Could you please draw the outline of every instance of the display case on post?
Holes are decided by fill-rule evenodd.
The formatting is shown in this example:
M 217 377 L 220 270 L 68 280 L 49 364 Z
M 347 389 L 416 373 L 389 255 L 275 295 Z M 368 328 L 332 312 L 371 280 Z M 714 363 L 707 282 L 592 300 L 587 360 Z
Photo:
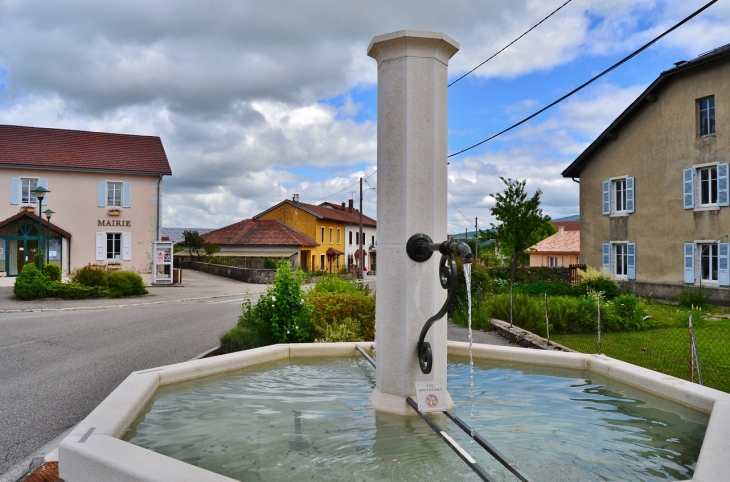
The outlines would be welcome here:
M 168 241 L 155 241 L 153 244 L 153 284 L 173 284 L 173 243 Z

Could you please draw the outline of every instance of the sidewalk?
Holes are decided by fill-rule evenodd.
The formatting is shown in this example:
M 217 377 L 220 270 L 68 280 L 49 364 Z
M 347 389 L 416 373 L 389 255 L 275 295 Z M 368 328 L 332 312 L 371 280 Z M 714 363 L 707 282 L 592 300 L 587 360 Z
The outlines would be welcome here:
M 75 300 L 66 300 L 54 298 L 26 301 L 16 300 L 13 293 L 13 285 L 15 278 L 0 277 L 0 313 L 28 311 L 86 310 L 168 303 L 237 296 L 243 297 L 260 293 L 266 290 L 267 285 L 246 283 L 219 277 L 191 270 L 183 270 L 183 282 L 181 286 L 150 286 L 151 275 L 142 275 L 148 287 L 149 295 L 114 299 L 110 298 Z

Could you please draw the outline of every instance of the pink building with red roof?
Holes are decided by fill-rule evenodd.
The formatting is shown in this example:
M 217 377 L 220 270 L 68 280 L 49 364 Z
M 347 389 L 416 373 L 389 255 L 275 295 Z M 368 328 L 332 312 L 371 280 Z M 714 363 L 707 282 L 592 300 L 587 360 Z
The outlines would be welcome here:
M 152 241 L 159 239 L 162 177 L 172 174 L 161 140 L 157 137 L 4 125 L 0 125 L 0 194 L 0 221 L 0 275 L 17 276 L 24 264 L 34 262 L 41 242 L 38 225 L 38 201 L 32 189 L 42 186 L 49 191 L 40 208 L 41 212 L 53 211 L 50 223 L 43 214 L 43 250 L 49 262 L 60 266 L 67 273 L 90 263 L 108 265 L 138 272 L 151 272 Z
M 530 266 L 562 267 L 566 267 L 572 264 L 578 264 L 580 253 L 580 230 L 568 230 L 565 226 L 555 223 L 558 228 L 558 232 L 525 250 L 530 257 Z

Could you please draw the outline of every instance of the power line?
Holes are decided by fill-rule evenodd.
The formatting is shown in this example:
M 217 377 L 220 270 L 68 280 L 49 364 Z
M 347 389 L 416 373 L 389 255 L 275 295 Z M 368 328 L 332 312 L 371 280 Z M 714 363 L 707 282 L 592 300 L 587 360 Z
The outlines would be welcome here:
M 456 210 L 467 222 L 471 223 L 471 221 L 463 215 L 459 209 L 454 202 L 450 195 L 447 194 L 448 197 L 452 204 Z
M 492 59 L 515 43 L 549 18 L 561 9 L 573 0 L 568 0 L 556 9 L 551 13 L 514 40 L 483 62 L 478 65 L 457 79 L 450 83 L 447 87 L 450 87 Z
M 359 184 L 359 181 L 335 193 L 331 194 L 326 197 L 314 202 L 313 204 L 315 204 L 341 193 Z M 367 179 L 373 176 L 377 171 L 377 169 L 366 178 L 364 179 Z
M 528 121 L 574 94 L 604 75 L 610 72 L 637 55 L 659 40 L 691 19 L 719 0 L 712 0 L 704 6 L 643 46 L 599 74 L 555 101 L 524 119 L 513 125 L 471 146 L 454 153 L 447 156 L 449 158 L 470 150 L 495 138 L 511 130 Z

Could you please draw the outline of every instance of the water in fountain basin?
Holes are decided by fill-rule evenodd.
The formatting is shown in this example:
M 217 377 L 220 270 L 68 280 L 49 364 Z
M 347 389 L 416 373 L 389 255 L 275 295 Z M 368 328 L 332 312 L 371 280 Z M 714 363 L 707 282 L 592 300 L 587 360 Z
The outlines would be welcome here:
M 277 362 L 161 388 L 124 438 L 132 443 L 242 481 L 306 480 L 359 481 L 425 480 L 437 481 L 478 480 L 460 459 L 417 417 L 404 417 L 375 413 L 368 401 L 375 384 L 373 369 L 361 358 L 315 359 Z M 685 480 L 691 478 L 708 419 L 705 415 L 591 373 L 479 360 L 471 367 L 466 359 L 451 358 L 448 367 L 450 393 L 456 404 L 455 414 L 464 418 L 471 390 L 476 391 L 474 428 L 539 482 L 610 480 Z M 467 444 L 469 437 L 443 417 L 437 421 L 499 481 L 516 480 L 476 445 Z

